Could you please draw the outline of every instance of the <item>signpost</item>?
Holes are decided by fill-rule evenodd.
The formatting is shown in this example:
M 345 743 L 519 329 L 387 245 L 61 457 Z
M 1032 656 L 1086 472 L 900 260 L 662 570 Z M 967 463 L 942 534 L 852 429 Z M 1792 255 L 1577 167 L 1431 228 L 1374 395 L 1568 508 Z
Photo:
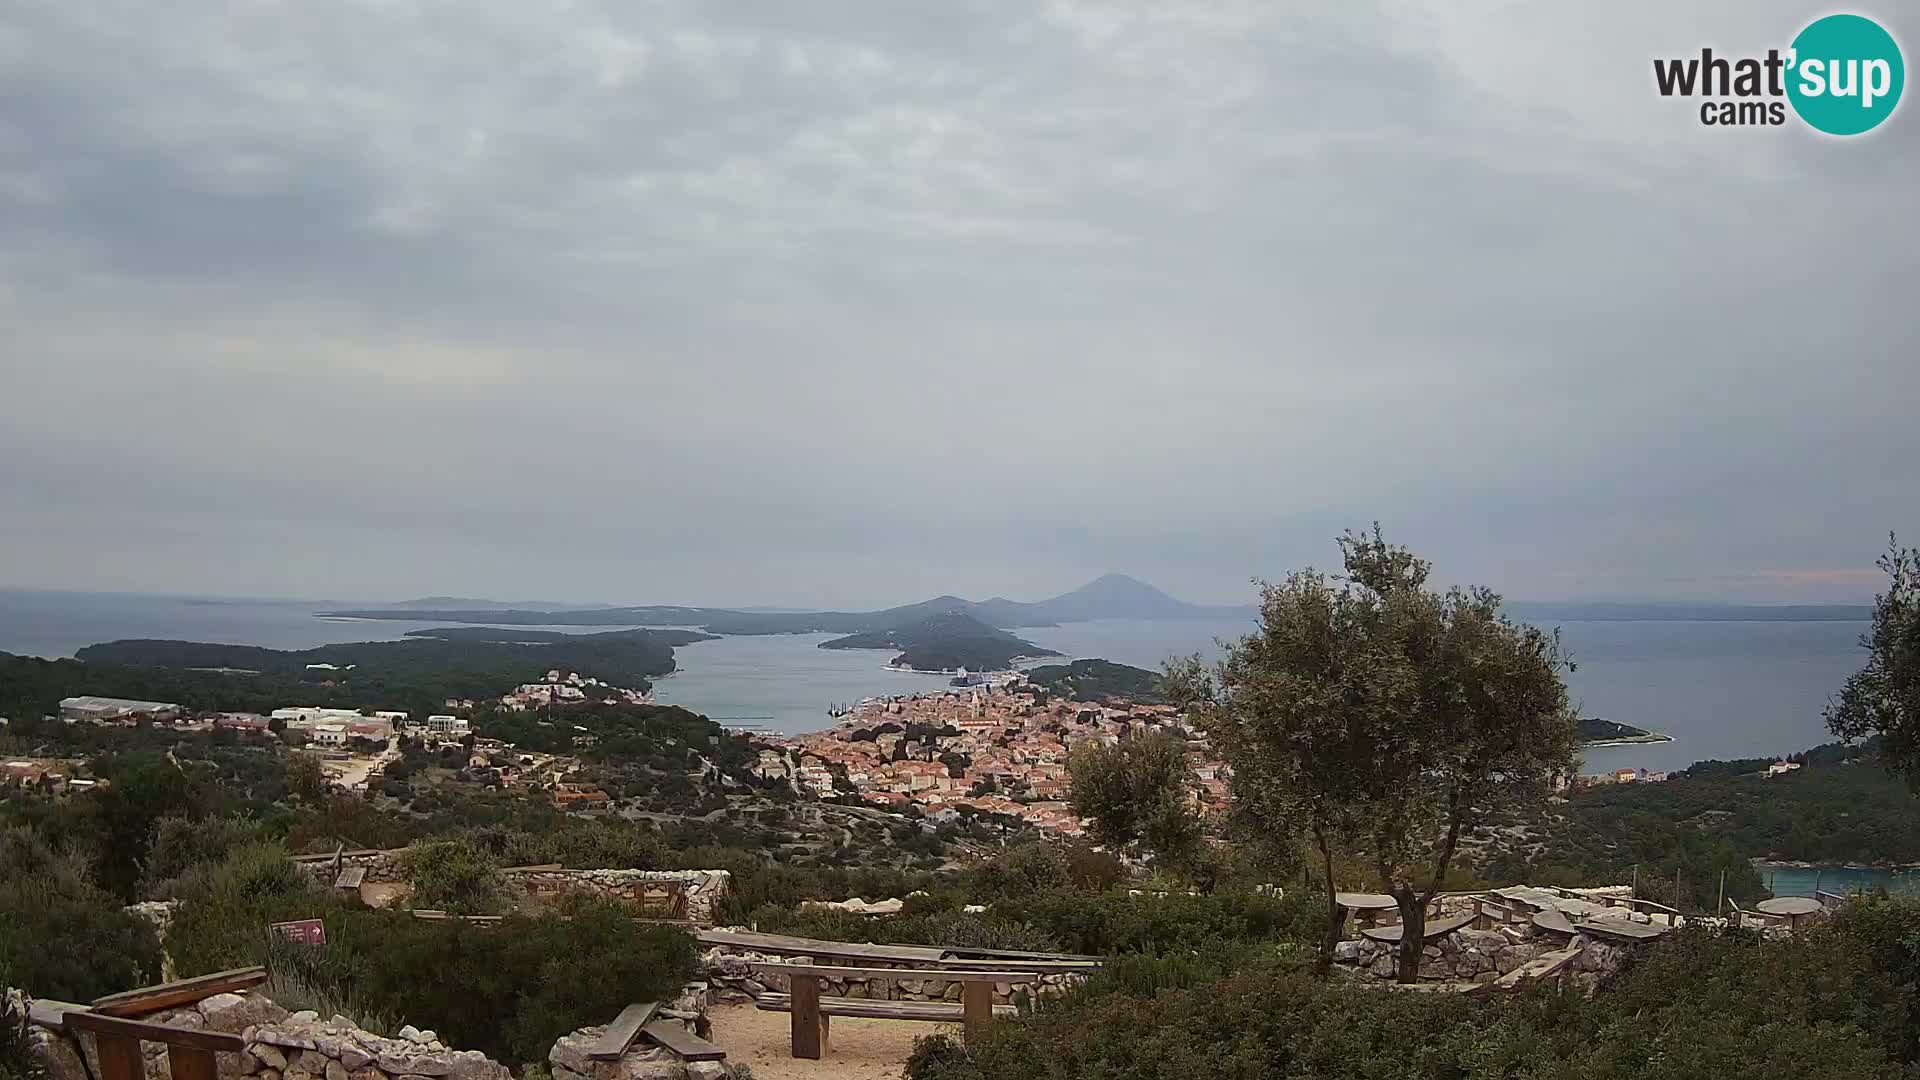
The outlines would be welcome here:
M 324 924 L 321 919 L 316 918 L 275 923 L 270 925 L 269 931 L 291 942 L 315 946 L 326 946 L 326 937 Z

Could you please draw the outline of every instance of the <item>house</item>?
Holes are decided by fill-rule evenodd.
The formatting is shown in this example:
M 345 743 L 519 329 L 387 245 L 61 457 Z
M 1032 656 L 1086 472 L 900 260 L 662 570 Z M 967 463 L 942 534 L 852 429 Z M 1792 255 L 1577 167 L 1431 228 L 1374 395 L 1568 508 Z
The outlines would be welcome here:
M 1768 766 L 1767 773 L 1769 778 L 1782 775 L 1802 768 L 1801 763 L 1780 759 Z
M 469 729 L 469 722 L 466 718 L 449 715 L 432 715 L 427 718 L 427 727 L 429 731 L 436 734 L 451 735 L 465 735 Z
M 316 745 L 326 747 L 341 747 L 347 744 L 349 737 L 348 724 L 335 722 L 314 724 L 309 731 L 309 740 Z
M 213 718 L 212 723 L 215 729 L 223 729 L 257 733 L 267 733 L 270 729 L 270 722 L 268 718 L 249 713 L 225 713 Z

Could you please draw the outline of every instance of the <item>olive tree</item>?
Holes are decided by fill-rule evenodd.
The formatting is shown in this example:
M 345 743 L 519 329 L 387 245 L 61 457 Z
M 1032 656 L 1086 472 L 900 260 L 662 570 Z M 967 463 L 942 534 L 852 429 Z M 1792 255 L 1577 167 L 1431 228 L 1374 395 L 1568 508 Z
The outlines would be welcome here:
M 1881 760 L 1905 776 L 1910 786 L 1920 792 L 1920 551 L 1900 548 L 1897 537 L 1890 537 L 1889 550 L 1876 564 L 1888 575 L 1887 590 L 1876 597 L 1870 630 L 1861 637 L 1861 646 L 1870 651 L 1866 665 L 1848 679 L 1838 698 L 1831 702 L 1825 714 L 1829 728 L 1835 735 L 1848 740 L 1879 735 Z
M 1168 735 L 1151 735 L 1123 739 L 1112 747 L 1089 743 L 1076 750 L 1069 759 L 1070 803 L 1075 813 L 1092 821 L 1092 838 L 1119 853 L 1149 852 L 1165 865 L 1186 866 L 1202 844 L 1200 825 L 1192 806 L 1192 773 L 1186 761 L 1184 743 Z
M 1340 540 L 1345 573 L 1334 578 L 1310 569 L 1262 587 L 1261 624 L 1256 633 L 1227 645 L 1225 659 L 1209 670 L 1195 658 L 1169 666 L 1169 683 L 1209 734 L 1231 769 L 1236 821 L 1248 831 L 1264 837 L 1307 836 L 1322 856 L 1330 918 L 1323 967 L 1340 932 L 1333 866 L 1337 847 L 1362 858 L 1397 905 L 1404 928 L 1396 965 L 1402 982 L 1417 979 L 1427 906 L 1442 884 L 1463 835 L 1496 812 L 1542 802 L 1556 779 L 1571 771 L 1576 743 L 1575 718 L 1561 674 L 1568 666 L 1557 634 L 1517 623 L 1502 613 L 1500 597 L 1486 588 L 1429 589 L 1430 564 L 1384 540 L 1377 525 L 1371 534 L 1349 533 Z

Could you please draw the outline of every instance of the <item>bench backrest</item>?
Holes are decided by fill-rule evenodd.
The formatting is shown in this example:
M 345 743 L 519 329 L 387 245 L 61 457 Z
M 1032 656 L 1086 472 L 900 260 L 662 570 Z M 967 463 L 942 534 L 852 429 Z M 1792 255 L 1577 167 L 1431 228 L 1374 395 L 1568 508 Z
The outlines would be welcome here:
M 795 976 L 813 976 L 835 979 L 896 979 L 939 980 L 964 983 L 1033 982 L 1040 978 L 1039 973 L 1028 971 L 961 971 L 941 969 L 872 968 L 792 964 L 769 962 L 755 962 L 751 966 L 756 973 Z

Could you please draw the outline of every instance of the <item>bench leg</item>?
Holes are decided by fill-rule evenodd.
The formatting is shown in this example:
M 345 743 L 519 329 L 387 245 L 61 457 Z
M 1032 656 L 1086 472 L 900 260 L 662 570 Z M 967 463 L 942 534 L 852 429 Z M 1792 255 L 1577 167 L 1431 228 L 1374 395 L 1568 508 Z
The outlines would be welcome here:
M 968 982 L 963 984 L 962 996 L 965 1031 L 970 1035 L 982 1028 L 991 1021 L 993 1013 L 993 996 L 994 984 L 989 982 Z
M 821 1057 L 825 1031 L 825 1019 L 820 1012 L 820 979 L 816 976 L 796 975 L 789 976 L 792 1056 L 797 1059 L 817 1060 Z

